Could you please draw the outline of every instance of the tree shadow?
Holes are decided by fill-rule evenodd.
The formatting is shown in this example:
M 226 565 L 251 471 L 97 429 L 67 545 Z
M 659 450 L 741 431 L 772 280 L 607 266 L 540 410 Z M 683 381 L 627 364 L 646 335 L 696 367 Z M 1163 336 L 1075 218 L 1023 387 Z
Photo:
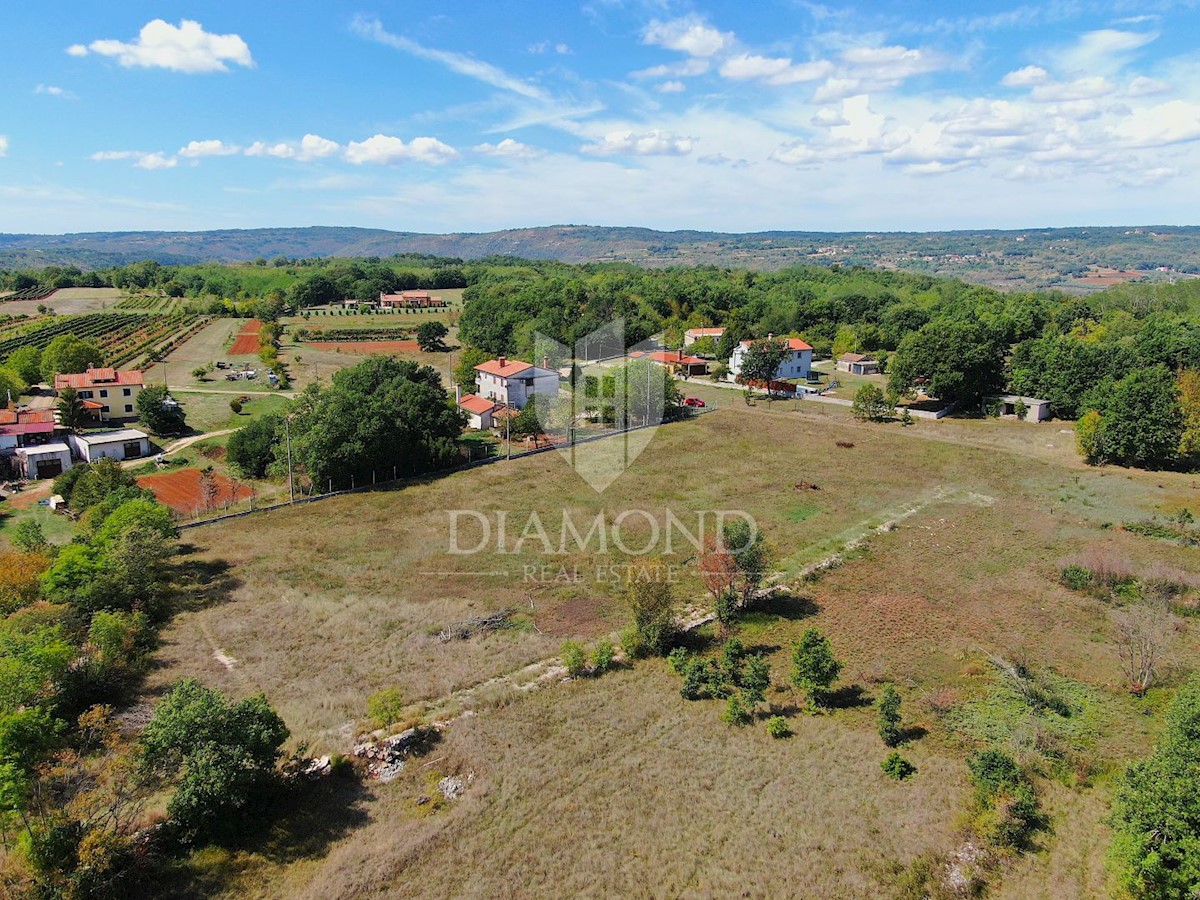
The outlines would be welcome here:
M 182 589 L 174 604 L 174 611 L 194 611 L 229 602 L 234 592 L 244 584 L 242 579 L 232 574 L 233 567 L 226 560 L 196 559 L 184 559 L 176 564 L 176 579 Z M 181 549 L 181 557 L 194 552 L 196 548 L 185 544 Z
M 829 709 L 846 709 L 866 707 L 874 704 L 874 698 L 867 694 L 861 685 L 853 684 L 839 687 L 828 694 L 823 705 Z
M 806 595 L 798 595 L 787 593 L 775 593 L 751 606 L 752 611 L 791 621 L 798 621 L 815 615 L 822 609 L 812 598 Z
M 366 806 L 375 796 L 369 786 L 356 776 L 335 774 L 313 780 L 302 777 L 276 785 L 263 798 L 261 821 L 239 834 L 233 846 L 254 853 L 259 853 L 277 863 L 287 863 L 306 858 L 319 858 L 327 852 L 332 844 L 352 831 L 367 825 L 371 818 Z
M 924 738 L 928 733 L 928 729 L 920 725 L 904 726 L 900 731 L 897 745 L 904 745 Z

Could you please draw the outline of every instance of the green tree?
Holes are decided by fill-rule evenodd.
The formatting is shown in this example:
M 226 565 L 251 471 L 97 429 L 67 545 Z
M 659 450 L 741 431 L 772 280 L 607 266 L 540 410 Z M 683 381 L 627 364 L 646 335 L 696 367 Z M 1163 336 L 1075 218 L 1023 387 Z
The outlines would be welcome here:
M 793 642 L 791 683 L 797 688 L 804 691 L 814 706 L 822 706 L 827 703 L 831 687 L 841 672 L 842 664 L 834 655 L 831 643 L 816 628 L 808 628 L 802 635 L 799 641 Z
M 477 390 L 475 366 L 482 364 L 492 357 L 486 352 L 474 347 L 463 347 L 453 371 L 453 379 L 460 387 L 463 393 L 473 393 Z
M 0 407 L 6 407 L 10 398 L 14 403 L 28 390 L 28 386 L 25 382 L 12 368 L 0 368 Z
M 282 415 L 268 414 L 248 423 L 230 435 L 227 447 L 227 461 L 245 478 L 264 478 L 275 458 L 276 448 L 280 442 L 283 425 Z
M 878 727 L 880 736 L 887 747 L 895 747 L 900 743 L 903 733 L 901 726 L 901 697 L 893 685 L 888 684 L 884 687 L 877 705 L 878 713 Z
M 260 789 L 273 780 L 283 744 L 290 732 L 261 694 L 233 704 L 223 695 L 189 678 L 179 683 L 161 702 L 139 740 L 139 757 L 143 773 L 177 785 L 166 809 L 185 841 L 198 842 L 230 831 Z
M 63 496 L 68 505 L 76 512 L 82 512 L 93 506 L 117 496 L 132 500 L 131 494 L 145 496 L 137 486 L 135 476 L 113 459 L 106 457 L 92 463 L 76 465 L 54 481 L 54 492 Z
M 171 399 L 165 386 L 146 386 L 138 393 L 136 405 L 140 422 L 155 434 L 178 434 L 186 429 L 185 413 L 181 406 Z
M 752 343 L 747 349 L 743 358 L 740 375 L 744 381 L 765 384 L 776 379 L 777 373 L 790 354 L 787 344 L 783 340 L 763 339 Z
M 740 675 L 740 684 L 742 700 L 748 710 L 753 713 L 759 705 L 764 702 L 767 689 L 770 687 L 770 668 L 765 658 L 760 654 L 752 654 L 745 657 L 743 666 Z
M 449 332 L 447 328 L 443 323 L 436 321 L 422 323 L 416 330 L 416 339 L 421 350 L 427 352 L 440 352 L 446 349 L 444 341 Z
M 654 576 L 661 569 L 650 563 L 645 567 L 645 573 L 635 572 L 631 566 L 626 586 L 626 601 L 631 620 L 630 628 L 623 636 L 625 652 L 632 657 L 667 654 L 677 629 L 675 621 L 675 600 L 671 584 Z
M 85 426 L 89 418 L 81 397 L 76 389 L 68 387 L 59 392 L 57 407 L 61 424 L 72 431 L 77 431 Z
M 1134 898 L 1193 898 L 1200 892 L 1200 786 L 1195 775 L 1200 769 L 1200 676 L 1194 675 L 1179 690 L 1167 714 L 1167 726 L 1150 757 L 1132 765 L 1119 777 L 1113 799 L 1111 821 L 1115 834 L 1109 856 L 1122 886 Z
M 1003 384 L 1005 347 L 980 323 L 937 319 L 905 337 L 889 362 L 889 387 L 896 396 L 904 395 L 923 379 L 931 395 L 945 401 L 972 401 L 1000 389 Z
M 1154 468 L 1169 465 L 1177 459 L 1185 425 L 1174 376 L 1164 366 L 1133 370 L 1089 401 L 1094 403 L 1099 413 L 1099 420 L 1094 433 L 1077 434 L 1086 456 L 1093 461 Z
M 1179 449 L 1180 455 L 1194 462 L 1200 459 L 1200 369 L 1185 369 L 1177 375 L 1177 389 L 1181 414 L 1183 419 L 1183 428 Z
M 34 553 L 39 554 L 44 553 L 51 548 L 41 525 L 37 520 L 27 518 L 19 522 L 12 528 L 11 541 L 14 547 L 25 553 Z
M 398 721 L 404 710 L 404 697 L 400 689 L 395 687 L 388 687 L 375 692 L 368 698 L 367 711 L 369 716 L 379 728 L 384 728 Z
M 852 411 L 855 418 L 861 421 L 881 421 L 894 416 L 896 408 L 895 404 L 890 401 L 881 388 L 876 385 L 868 383 L 860 386 L 855 393 L 852 407 Z
M 4 367 L 16 373 L 18 377 L 28 384 L 35 384 L 41 381 L 41 368 L 42 350 L 29 344 L 12 352 L 4 363 Z
M 770 553 L 763 535 L 754 524 L 742 518 L 733 518 L 723 524 L 721 538 L 721 548 L 729 553 L 736 568 L 736 577 L 732 586 L 740 593 L 740 603 L 743 608 L 751 604 L 765 575 L 770 562 Z
M 100 366 L 103 362 L 103 353 L 94 345 L 69 333 L 54 337 L 42 352 L 41 369 L 43 378 L 52 384 L 56 375 L 62 373 L 85 373 L 89 366 Z

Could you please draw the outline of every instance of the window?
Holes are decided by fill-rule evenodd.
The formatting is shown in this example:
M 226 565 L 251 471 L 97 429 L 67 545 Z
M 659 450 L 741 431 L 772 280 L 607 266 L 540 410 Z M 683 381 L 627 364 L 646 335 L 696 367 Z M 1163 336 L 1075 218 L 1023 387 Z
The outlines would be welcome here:
M 142 455 L 140 442 L 130 442 L 123 445 L 123 456 L 127 459 L 140 457 Z
M 93 392 L 89 390 L 78 391 L 79 398 L 84 399 L 92 399 L 93 395 Z
M 102 411 L 105 415 L 106 414 L 110 413 L 110 408 L 108 405 L 104 405 L 103 407 L 102 405 Z
M 108 397 L 108 393 L 107 389 L 100 389 L 99 394 L 100 398 L 106 398 Z
M 123 410 L 127 413 L 133 413 L 134 408 L 132 404 L 126 404 Z
M 131 388 L 125 387 L 127 388 L 123 388 L 122 393 L 123 396 L 128 397 L 132 394 Z

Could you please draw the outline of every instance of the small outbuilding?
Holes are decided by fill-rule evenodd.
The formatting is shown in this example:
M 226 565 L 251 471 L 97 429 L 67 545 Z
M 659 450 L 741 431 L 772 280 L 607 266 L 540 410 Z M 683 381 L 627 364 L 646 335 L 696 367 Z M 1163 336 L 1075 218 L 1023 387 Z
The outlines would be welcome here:
M 69 436 L 71 447 L 77 458 L 85 462 L 93 462 L 106 457 L 120 461 L 144 457 L 150 454 L 150 440 L 148 435 L 136 429 L 121 430 Z
M 874 375 L 879 374 L 879 362 L 868 354 L 844 353 L 836 360 L 836 370 L 856 375 Z
M 494 422 L 494 413 L 503 408 L 492 401 L 474 394 L 468 394 L 461 397 L 457 404 L 467 415 L 468 427 L 479 430 L 491 429 Z
M 31 480 L 37 480 L 56 477 L 72 467 L 72 458 L 71 449 L 66 443 L 55 442 L 40 445 L 17 448 L 14 454 L 18 471 L 21 477 Z
M 988 406 L 998 408 L 998 415 L 1002 418 L 1012 418 L 1036 423 L 1049 420 L 1051 416 L 1050 404 L 1048 400 L 1016 395 L 1004 395 L 986 398 Z

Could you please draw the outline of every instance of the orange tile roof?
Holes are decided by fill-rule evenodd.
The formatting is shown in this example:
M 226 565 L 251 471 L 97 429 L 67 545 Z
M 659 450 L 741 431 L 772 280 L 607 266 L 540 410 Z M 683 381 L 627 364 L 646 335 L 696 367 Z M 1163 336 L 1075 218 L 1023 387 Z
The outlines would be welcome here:
M 458 404 L 458 406 L 471 413 L 478 415 L 489 413 L 497 407 L 497 404 L 475 394 L 467 394 L 462 397 Z
M 53 409 L 20 410 L 0 409 L 0 425 L 17 425 L 55 423 L 55 413 Z
M 55 390 L 61 390 L 68 387 L 79 389 L 90 389 L 96 387 L 144 385 L 143 373 L 135 370 L 115 370 L 111 368 L 94 368 L 84 373 L 63 373 L 55 376 Z
M 725 328 L 713 327 L 711 328 L 696 328 L 688 329 L 685 333 L 690 336 L 701 337 L 713 336 L 714 337 L 722 336 L 725 330 Z
M 704 364 L 708 361 L 695 356 L 680 356 L 678 353 L 670 351 L 658 351 L 649 354 L 648 358 L 656 362 L 667 364 L 686 364 L 695 365 Z
M 513 377 L 528 369 L 533 368 L 532 364 L 526 362 L 504 358 L 503 365 L 499 358 L 487 361 L 474 367 L 478 371 L 505 378 Z
M 772 339 L 781 341 L 787 345 L 788 349 L 795 351 L 813 350 L 811 345 L 799 338 L 782 338 L 780 339 Z M 744 340 L 740 342 L 742 347 L 750 347 L 755 341 Z

